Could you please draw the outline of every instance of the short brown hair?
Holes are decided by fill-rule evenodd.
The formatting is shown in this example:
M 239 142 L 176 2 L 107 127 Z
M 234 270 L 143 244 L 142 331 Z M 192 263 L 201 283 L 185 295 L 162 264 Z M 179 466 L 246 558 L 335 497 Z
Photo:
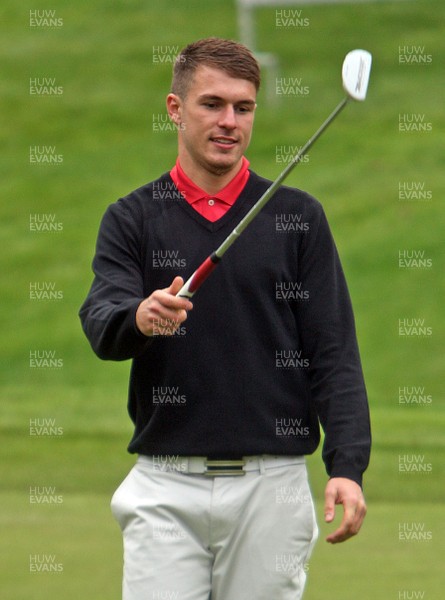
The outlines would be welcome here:
M 173 67 L 173 74 L 171 92 L 185 99 L 194 74 L 198 66 L 203 65 L 224 70 L 230 77 L 248 80 L 255 85 L 257 92 L 260 86 L 260 66 L 250 50 L 242 44 L 234 41 L 215 37 L 211 37 L 199 40 L 186 46 L 177 57 Z

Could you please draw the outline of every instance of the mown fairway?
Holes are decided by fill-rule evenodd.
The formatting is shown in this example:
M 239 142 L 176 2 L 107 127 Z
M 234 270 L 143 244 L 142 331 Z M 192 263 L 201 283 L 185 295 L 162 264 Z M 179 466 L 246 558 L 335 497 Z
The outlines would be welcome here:
M 1 63 L 1 216 L 0 227 L 2 279 L 1 328 L 1 426 L 0 596 L 6 600 L 116 600 L 120 597 L 121 537 L 107 506 L 113 492 L 135 460 L 125 450 L 132 430 L 125 406 L 129 363 L 102 363 L 92 354 L 76 315 L 91 282 L 90 266 L 99 222 L 107 204 L 171 168 L 176 156 L 175 133 L 162 126 L 172 63 L 159 58 L 167 47 L 167 56 L 194 39 L 211 35 L 238 38 L 235 5 L 222 0 L 90 1 L 38 3 L 4 0 L 2 7 Z M 443 99 L 443 53 L 445 6 L 441 0 L 286 7 L 301 10 L 302 23 L 277 24 L 275 7 L 256 11 L 257 48 L 279 56 L 279 78 L 298 78 L 309 93 L 281 94 L 275 105 L 267 103 L 265 91 L 260 92 L 255 131 L 248 157 L 254 170 L 273 179 L 282 169 L 279 146 L 302 146 L 342 97 L 339 68 L 347 51 L 358 46 L 373 52 L 374 64 L 366 103 L 350 105 L 310 153 L 310 160 L 293 171 L 288 184 L 308 190 L 324 204 L 343 261 L 353 301 L 372 414 L 374 443 L 372 461 L 364 483 L 370 511 L 360 537 L 333 548 L 322 541 L 328 530 L 322 523 L 325 476 L 319 453 L 308 459 L 322 532 L 310 566 L 306 600 L 398 600 L 402 598 L 441 599 L 444 547 L 443 503 L 444 415 L 443 392 L 443 249 L 445 177 Z M 46 77 L 58 91 L 47 95 L 29 92 Z M 47 369 L 29 361 L 47 351 L 57 365 Z M 57 568 L 54 572 L 36 572 L 30 564 L 41 559 Z M 37 164 L 38 147 L 59 164 Z M 400 464 L 422 464 L 423 471 L 402 472 Z M 32 293 L 41 287 L 54 291 L 52 300 Z M 44 19 L 54 19 L 54 27 L 44 26 Z M 51 232 L 35 224 L 44 221 Z

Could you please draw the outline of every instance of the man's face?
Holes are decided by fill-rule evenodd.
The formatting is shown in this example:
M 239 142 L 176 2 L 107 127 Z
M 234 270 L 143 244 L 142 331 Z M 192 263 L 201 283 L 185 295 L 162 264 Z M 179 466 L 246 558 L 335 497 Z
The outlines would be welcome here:
M 254 84 L 247 80 L 231 77 L 222 70 L 201 65 L 196 70 L 184 100 L 173 94 L 168 94 L 167 105 L 170 116 L 178 126 L 179 154 L 181 165 L 189 176 L 205 171 L 214 175 L 223 175 L 231 172 L 235 175 L 241 164 L 241 159 L 250 141 L 254 118 L 256 91 Z

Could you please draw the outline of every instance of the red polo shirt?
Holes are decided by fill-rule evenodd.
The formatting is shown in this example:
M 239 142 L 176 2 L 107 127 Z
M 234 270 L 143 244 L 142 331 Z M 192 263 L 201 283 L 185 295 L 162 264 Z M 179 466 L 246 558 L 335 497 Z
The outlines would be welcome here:
M 209 221 L 214 222 L 224 215 L 234 203 L 242 191 L 248 180 L 250 174 L 248 170 L 250 162 L 244 157 L 242 157 L 242 165 L 236 176 L 222 189 L 216 194 L 210 195 L 200 188 L 185 174 L 180 165 L 178 157 L 176 164 L 170 172 L 170 175 L 174 183 L 185 199 L 193 208 Z

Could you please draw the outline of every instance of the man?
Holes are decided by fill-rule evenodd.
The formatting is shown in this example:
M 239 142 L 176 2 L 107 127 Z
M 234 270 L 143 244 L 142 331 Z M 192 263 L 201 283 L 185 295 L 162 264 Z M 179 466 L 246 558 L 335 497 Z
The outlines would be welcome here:
M 176 296 L 185 280 L 174 272 L 188 275 L 217 247 L 271 183 L 252 172 L 244 155 L 250 141 L 260 79 L 258 64 L 248 49 L 232 41 L 211 38 L 188 45 L 177 58 L 166 110 L 178 128 L 178 160 L 172 170 L 107 208 L 100 229 L 93 266 L 96 278 L 79 314 L 86 334 L 99 358 L 117 360 L 133 359 L 129 393 L 129 412 L 136 428 L 128 450 L 139 455 L 137 463 L 113 496 L 112 509 L 124 533 L 124 600 L 144 600 L 168 597 L 187 600 L 296 600 L 302 596 L 307 562 L 318 533 L 303 455 L 314 452 L 320 441 L 319 421 L 325 432 L 323 455 L 329 477 L 325 497 L 325 520 L 333 521 L 336 503 L 343 505 L 343 521 L 326 539 L 332 543 L 342 542 L 359 531 L 366 509 L 361 487 L 363 473 L 368 464 L 370 441 L 368 409 L 349 296 L 341 266 L 321 205 L 306 193 L 283 186 L 229 251 L 192 301 Z

